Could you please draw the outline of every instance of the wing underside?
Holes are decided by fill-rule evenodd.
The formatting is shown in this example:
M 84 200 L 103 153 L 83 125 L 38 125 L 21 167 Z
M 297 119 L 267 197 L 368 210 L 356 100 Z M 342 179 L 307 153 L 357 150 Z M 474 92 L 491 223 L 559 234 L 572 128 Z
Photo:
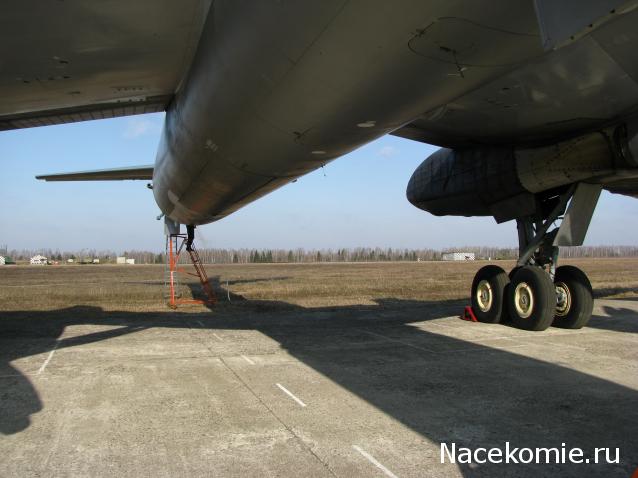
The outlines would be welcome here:
M 81 0 L 69 0 L 62 2 L 42 2 L 38 0 L 8 0 L 0 5 L 0 131 L 162 111 L 166 109 L 190 66 L 210 4 L 210 0 L 137 0 L 133 2 L 88 2 Z
M 618 0 L 590 0 L 555 2 L 548 0 L 536 0 L 535 4 L 541 36 L 530 41 L 543 44 L 547 50 L 545 54 L 520 58 L 498 69 L 471 57 L 466 60 L 459 59 L 457 75 L 448 74 L 448 82 L 459 83 L 469 80 L 478 71 L 493 69 L 496 76 L 477 87 L 462 91 L 459 95 L 451 95 L 391 134 L 418 141 L 456 149 L 481 145 L 527 145 L 548 144 L 614 124 L 638 115 L 638 70 L 635 59 L 635 49 L 638 44 L 638 10 L 633 2 Z M 483 38 L 488 38 L 491 31 L 479 30 L 475 38 L 466 38 L 477 44 Z M 422 50 L 431 56 L 435 50 L 426 48 L 427 35 L 423 35 Z M 470 36 L 474 30 L 468 27 L 462 36 Z M 439 45 L 438 36 L 429 42 Z M 501 34 L 503 44 L 509 39 Z
M 135 101 L 117 101 L 100 104 L 92 104 L 10 115 L 0 116 L 0 131 L 61 124 L 142 114 L 160 112 L 165 111 L 173 95 L 163 95 Z

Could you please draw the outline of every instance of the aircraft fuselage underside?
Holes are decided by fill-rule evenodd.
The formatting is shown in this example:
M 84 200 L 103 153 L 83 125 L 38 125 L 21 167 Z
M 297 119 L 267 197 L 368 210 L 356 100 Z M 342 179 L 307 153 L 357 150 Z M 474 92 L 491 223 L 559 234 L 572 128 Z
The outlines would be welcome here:
M 454 148 L 503 148 L 534 149 L 626 123 L 638 103 L 638 70 L 633 53 L 638 46 L 637 11 L 626 7 L 609 12 L 589 11 L 594 27 L 584 35 L 579 25 L 572 26 L 574 39 L 561 40 L 549 27 L 542 2 L 504 0 L 489 2 L 408 1 L 394 2 L 325 2 L 283 4 L 220 2 L 212 4 L 190 71 L 168 109 L 153 176 L 155 198 L 162 211 L 175 222 L 197 225 L 216 221 L 259 197 L 388 132 Z M 468 202 L 466 215 L 475 214 Z

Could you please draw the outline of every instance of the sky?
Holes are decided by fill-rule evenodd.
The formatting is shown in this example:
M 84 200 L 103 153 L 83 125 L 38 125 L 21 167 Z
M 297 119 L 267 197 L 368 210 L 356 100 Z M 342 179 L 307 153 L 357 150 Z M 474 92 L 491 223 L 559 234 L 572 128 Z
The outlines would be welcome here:
M 0 191 L 0 247 L 6 244 L 9 249 L 110 250 L 121 252 L 132 249 L 158 251 L 164 248 L 163 223 L 155 219 L 160 212 L 145 181 L 47 183 L 33 178 L 39 174 L 153 164 L 164 114 L 156 114 L 0 132 L 0 160 L 3 167 Z M 405 199 L 405 188 L 413 171 L 437 147 L 390 136 L 385 136 L 268 195 L 220 221 L 197 228 L 199 247 L 240 248 L 301 248 L 310 249 L 353 247 L 431 248 L 440 249 L 476 245 L 509 247 L 517 244 L 515 222 L 498 224 L 491 218 L 436 217 L 414 207 Z M 638 245 L 638 200 L 603 192 L 586 239 L 585 245 Z

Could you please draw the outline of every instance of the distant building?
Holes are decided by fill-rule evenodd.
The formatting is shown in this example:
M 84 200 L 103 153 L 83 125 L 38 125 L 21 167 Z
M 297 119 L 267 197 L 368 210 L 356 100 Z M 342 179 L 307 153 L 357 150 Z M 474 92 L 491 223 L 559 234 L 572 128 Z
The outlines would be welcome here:
M 36 255 L 36 256 L 31 257 L 30 262 L 31 265 L 45 265 L 48 263 L 48 259 L 44 256 L 40 255 Z
M 4 256 L 0 256 L 0 265 L 4 265 L 6 264 L 6 260 Z
M 135 259 L 126 259 L 126 264 L 133 265 L 135 264 Z
M 117 257 L 116 260 L 116 264 L 126 264 L 127 262 L 127 261 L 126 257 Z
M 475 261 L 475 253 L 467 252 L 451 252 L 442 254 L 442 260 L 447 261 Z
M 68 260 L 67 258 L 67 263 L 74 263 L 74 259 L 70 258 Z
M 100 259 L 94 259 L 92 260 L 93 264 L 98 264 L 100 263 Z

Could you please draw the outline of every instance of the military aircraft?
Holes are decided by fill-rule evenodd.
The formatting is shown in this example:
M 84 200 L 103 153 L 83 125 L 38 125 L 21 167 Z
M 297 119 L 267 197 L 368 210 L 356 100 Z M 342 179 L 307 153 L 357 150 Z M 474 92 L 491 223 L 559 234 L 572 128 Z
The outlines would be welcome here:
M 517 221 L 521 258 L 509 274 L 493 264 L 479 269 L 471 289 L 472 308 L 480 321 L 497 322 L 510 318 L 521 329 L 542 330 L 552 325 L 578 329 L 588 322 L 593 306 L 591 285 L 583 272 L 571 266 L 558 267 L 558 247 L 582 244 L 601 189 L 638 197 L 638 27 L 637 0 L 492 0 L 302 1 L 112 0 L 107 2 L 11 0 L 2 4 L 0 44 L 0 129 L 22 128 L 152 112 L 167 111 L 154 166 L 37 176 L 48 181 L 148 179 L 171 232 L 182 223 L 188 227 L 214 222 L 275 189 L 383 135 L 390 134 L 443 147 L 425 160 L 408 182 L 407 197 L 414 205 L 435 215 L 493 216 L 497 222 Z

